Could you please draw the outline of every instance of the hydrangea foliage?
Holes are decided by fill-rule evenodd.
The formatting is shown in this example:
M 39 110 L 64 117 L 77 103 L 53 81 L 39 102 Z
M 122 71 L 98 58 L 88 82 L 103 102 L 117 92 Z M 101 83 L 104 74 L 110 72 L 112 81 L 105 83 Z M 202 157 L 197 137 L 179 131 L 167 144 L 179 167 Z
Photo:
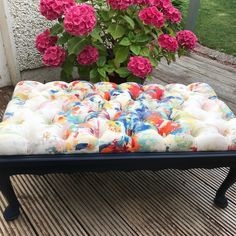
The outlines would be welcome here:
M 58 67 L 62 66 L 61 76 L 61 80 L 72 81 L 72 72 L 76 66 L 80 77 L 89 78 L 91 82 L 106 81 L 116 78 L 123 78 L 127 81 L 132 82 L 142 82 L 143 79 L 150 78 L 152 70 L 157 67 L 158 63 L 163 57 L 167 59 L 168 63 L 174 61 L 177 54 L 180 56 L 188 50 L 192 50 L 196 46 L 197 38 L 192 31 L 185 30 L 181 30 L 180 24 L 182 19 L 181 11 L 169 0 L 92 0 L 88 1 L 84 0 L 40 0 L 40 12 L 46 19 L 55 22 L 52 28 L 46 29 L 36 37 L 36 47 L 42 56 L 43 63 L 47 66 Z

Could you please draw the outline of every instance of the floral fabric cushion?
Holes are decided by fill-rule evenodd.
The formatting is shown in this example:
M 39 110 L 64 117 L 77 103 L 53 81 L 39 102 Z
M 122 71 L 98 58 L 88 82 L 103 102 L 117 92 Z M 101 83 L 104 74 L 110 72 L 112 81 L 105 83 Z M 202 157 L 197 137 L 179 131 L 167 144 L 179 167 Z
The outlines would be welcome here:
M 52 82 L 45 84 L 33 81 L 22 81 L 16 86 L 13 96 L 6 109 L 3 121 L 0 125 L 0 155 L 26 154 L 85 153 L 136 152 L 197 151 L 232 150 L 236 150 L 236 118 L 232 112 L 225 103 L 218 99 L 213 89 L 205 83 L 194 83 L 187 86 L 180 84 L 170 84 L 164 87 L 158 84 L 142 85 L 134 83 L 124 83 L 120 85 L 107 82 L 102 82 L 94 84 L 84 81 L 75 81 L 71 83 L 59 82 Z

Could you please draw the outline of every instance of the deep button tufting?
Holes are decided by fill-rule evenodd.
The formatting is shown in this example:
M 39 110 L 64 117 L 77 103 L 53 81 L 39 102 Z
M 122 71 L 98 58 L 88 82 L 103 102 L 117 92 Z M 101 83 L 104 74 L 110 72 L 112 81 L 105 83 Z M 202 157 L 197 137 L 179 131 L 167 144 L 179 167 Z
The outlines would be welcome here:
M 150 152 L 173 151 L 189 151 L 228 150 L 236 150 L 236 118 L 226 104 L 218 99 L 214 91 L 207 83 L 194 83 L 187 86 L 180 84 L 171 84 L 164 86 L 156 84 L 142 85 L 132 82 L 119 85 L 107 82 L 92 84 L 86 81 L 76 81 L 69 83 L 57 81 L 44 84 L 33 81 L 22 81 L 16 86 L 13 96 L 7 107 L 3 121 L 0 125 L 0 154 L 25 154 L 102 152 Z

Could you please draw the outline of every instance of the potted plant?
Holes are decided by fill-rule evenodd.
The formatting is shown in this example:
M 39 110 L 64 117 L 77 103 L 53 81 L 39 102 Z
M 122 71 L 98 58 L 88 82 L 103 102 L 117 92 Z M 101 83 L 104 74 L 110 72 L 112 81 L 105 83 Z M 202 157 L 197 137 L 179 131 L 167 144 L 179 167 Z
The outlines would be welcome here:
M 38 50 L 42 55 L 43 63 L 47 66 L 58 67 L 62 66 L 61 75 L 61 79 L 67 81 L 71 81 L 73 69 L 77 69 L 80 78 L 86 78 L 93 82 L 102 81 L 109 81 L 120 83 L 127 81 L 142 83 L 145 79 L 150 78 L 152 70 L 158 66 L 158 62 L 164 57 L 168 63 L 175 61 L 176 54 L 183 55 L 186 51 L 194 48 L 197 38 L 194 33 L 188 30 L 181 30 L 180 24 L 182 19 L 180 11 L 172 4 L 171 0 L 89 0 L 91 1 L 81 0 L 76 2 L 73 0 L 40 0 L 40 13 L 49 20 L 57 20 L 53 27 L 47 29 L 36 37 L 36 46 Z

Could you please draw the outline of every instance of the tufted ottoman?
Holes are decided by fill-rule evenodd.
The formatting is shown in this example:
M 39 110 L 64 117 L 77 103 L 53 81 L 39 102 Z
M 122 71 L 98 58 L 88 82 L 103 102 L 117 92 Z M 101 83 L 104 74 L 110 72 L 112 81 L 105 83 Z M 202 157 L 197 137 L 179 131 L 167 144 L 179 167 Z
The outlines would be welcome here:
M 12 188 L 9 176 L 17 174 L 43 174 L 57 172 L 84 171 L 130 170 L 145 169 L 157 170 L 168 168 L 186 169 L 191 168 L 214 168 L 224 166 L 231 167 L 228 176 L 218 191 L 214 203 L 223 208 L 227 206 L 226 190 L 236 181 L 236 118 L 232 112 L 225 103 L 219 100 L 213 89 L 205 83 L 194 83 L 187 86 L 180 84 L 170 84 L 166 86 L 155 84 L 141 86 L 135 83 L 125 83 L 118 85 L 113 83 L 105 82 L 94 84 L 84 81 L 75 81 L 69 84 L 64 82 L 52 82 L 45 84 L 33 81 L 22 81 L 16 86 L 13 96 L 6 109 L 3 120 L 0 124 L 0 189 L 8 201 L 9 205 L 3 214 L 6 220 L 15 219 L 19 214 L 19 203 Z

